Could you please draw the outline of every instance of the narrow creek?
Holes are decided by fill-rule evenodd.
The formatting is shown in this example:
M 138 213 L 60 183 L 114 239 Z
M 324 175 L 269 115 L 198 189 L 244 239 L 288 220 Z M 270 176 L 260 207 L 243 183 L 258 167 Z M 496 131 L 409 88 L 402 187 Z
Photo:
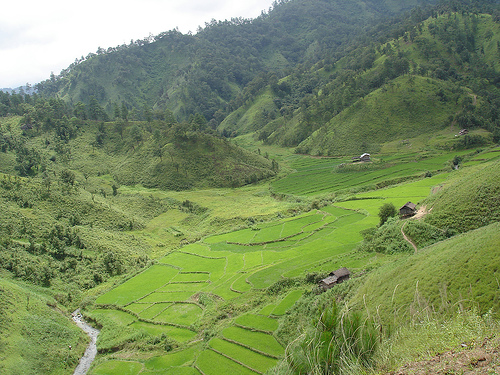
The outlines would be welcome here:
M 80 328 L 89 336 L 91 340 L 83 356 L 80 360 L 78 365 L 73 374 L 74 375 L 85 375 L 89 369 L 96 356 L 97 352 L 97 348 L 96 343 L 98 335 L 100 331 L 88 325 L 81 314 L 79 308 L 72 313 L 72 318 L 79 328 Z

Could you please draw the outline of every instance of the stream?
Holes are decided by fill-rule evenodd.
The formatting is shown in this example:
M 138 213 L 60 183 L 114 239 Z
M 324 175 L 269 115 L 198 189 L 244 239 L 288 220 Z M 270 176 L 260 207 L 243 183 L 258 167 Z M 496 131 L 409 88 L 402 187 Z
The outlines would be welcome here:
M 94 328 L 87 324 L 81 314 L 79 308 L 72 313 L 72 318 L 76 325 L 80 328 L 89 336 L 91 340 L 83 356 L 80 360 L 78 365 L 73 374 L 74 375 L 85 375 L 89 369 L 91 365 L 94 360 L 97 353 L 97 348 L 96 343 L 99 330 Z

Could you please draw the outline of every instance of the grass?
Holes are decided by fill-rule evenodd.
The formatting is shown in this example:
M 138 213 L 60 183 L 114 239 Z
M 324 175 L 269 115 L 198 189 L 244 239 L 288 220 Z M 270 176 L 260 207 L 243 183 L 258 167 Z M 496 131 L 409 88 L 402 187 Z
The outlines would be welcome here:
M 302 296 L 303 292 L 302 290 L 295 290 L 286 295 L 286 296 L 272 311 L 270 315 L 280 316 L 285 314 L 295 303 L 298 299 Z
M 170 306 L 154 318 L 155 321 L 168 323 L 172 323 L 181 325 L 188 326 L 196 322 L 201 315 L 202 311 L 197 305 L 185 303 L 177 303 Z
M 234 326 L 230 326 L 222 331 L 222 337 L 233 340 L 248 347 L 253 348 L 261 352 L 274 356 L 279 356 L 284 353 L 284 349 L 276 340 L 272 335 L 259 332 L 255 332 Z
M 140 298 L 149 292 L 154 290 L 168 283 L 178 272 L 175 268 L 159 265 L 154 265 L 143 272 L 105 294 L 99 297 L 95 302 L 99 304 L 114 304 L 123 306 Z M 148 289 L 144 290 L 144 285 L 148 285 Z
M 500 224 L 496 223 L 437 243 L 412 256 L 384 266 L 372 273 L 353 298 L 352 303 L 363 309 L 368 308 L 370 314 L 374 314 L 386 324 L 418 317 L 425 317 L 432 311 L 441 311 L 445 313 L 453 313 L 460 308 L 477 308 L 480 315 L 492 309 L 497 314 L 499 300 L 498 289 L 498 281 L 500 277 L 500 257 L 497 250 L 500 239 Z
M 203 373 L 207 375 L 219 375 L 223 373 L 239 374 L 244 375 L 253 375 L 256 373 L 245 367 L 240 365 L 228 358 L 211 350 L 204 350 L 198 357 L 196 362 L 196 366 L 200 368 Z
M 0 368 L 2 373 L 9 374 L 66 374 L 75 368 L 87 345 L 87 337 L 77 326 L 73 324 L 68 314 L 54 308 L 58 304 L 47 290 L 8 280 L 0 277 L 0 338 L 1 346 Z
M 178 342 L 182 343 L 192 341 L 197 334 L 193 331 L 177 327 L 149 323 L 137 321 L 131 324 L 130 327 L 138 331 L 143 330 L 151 336 L 160 336 L 164 334 Z
M 410 176 L 420 176 L 429 171 L 443 170 L 449 168 L 449 162 L 457 155 L 467 155 L 470 150 L 451 152 L 441 152 L 437 155 L 431 154 L 424 156 L 420 153 L 401 155 L 393 160 L 379 161 L 371 166 L 367 165 L 366 170 L 346 172 L 336 172 L 336 167 L 343 161 L 338 159 L 324 159 L 320 161 L 312 158 L 309 163 L 297 165 L 297 172 L 291 174 L 284 178 L 272 183 L 272 189 L 278 193 L 309 196 L 325 194 L 340 191 L 346 191 L 353 188 L 373 187 L 387 180 L 393 180 Z M 385 167 L 381 169 L 376 167 L 381 164 Z
M 263 373 L 277 364 L 277 360 L 275 359 L 264 356 L 244 347 L 218 338 L 215 338 L 210 341 L 209 346 L 214 349 L 226 355 L 232 359 L 242 363 L 254 369 Z
M 143 303 L 169 302 L 184 301 L 188 300 L 193 293 L 191 292 L 173 291 L 175 292 L 156 292 L 148 295 L 143 298 L 139 299 L 138 302 Z
M 136 375 L 140 373 L 143 368 L 142 364 L 137 362 L 133 362 L 117 360 L 112 360 L 101 364 L 92 370 L 91 373 L 93 375 L 116 375 L 120 374 L 127 375 Z
M 183 350 L 179 351 L 166 354 L 166 355 L 155 357 L 150 359 L 145 362 L 145 369 L 153 371 L 162 371 L 171 367 L 178 367 L 192 364 L 194 361 L 194 359 L 200 350 L 200 346 L 193 346 Z
M 240 316 L 234 320 L 234 323 L 246 327 L 270 332 L 275 331 L 278 327 L 278 321 L 275 319 L 256 314 L 246 314 Z

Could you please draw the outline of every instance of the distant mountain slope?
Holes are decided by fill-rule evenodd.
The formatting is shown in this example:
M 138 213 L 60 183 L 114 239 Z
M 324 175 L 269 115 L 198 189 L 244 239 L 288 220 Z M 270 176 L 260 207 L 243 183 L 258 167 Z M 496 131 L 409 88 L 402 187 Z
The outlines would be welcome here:
M 431 17 L 423 22 L 417 22 L 418 17 L 409 17 L 397 32 L 398 38 L 359 46 L 334 64 L 326 59 L 309 69 L 297 69 L 288 76 L 280 80 L 273 78 L 224 120 L 219 127 L 226 134 L 242 134 L 255 131 L 257 137 L 265 142 L 289 146 L 299 146 L 296 151 L 318 155 L 335 155 L 378 150 L 379 142 L 407 138 L 439 129 L 447 124 L 467 128 L 482 127 L 496 134 L 496 140 L 500 139 L 500 131 L 497 114 L 500 108 L 500 89 L 498 56 L 500 49 L 500 17 L 485 14 L 479 15 L 464 11 L 457 13 L 445 8 L 441 14 L 430 12 Z
M 328 56 L 338 60 L 352 39 L 370 23 L 433 1 L 341 0 L 283 0 L 276 3 L 271 11 L 254 20 L 234 19 L 230 21 L 207 22 L 206 27 L 194 35 L 184 35 L 174 30 L 105 51 L 101 49 L 74 63 L 58 76 L 54 76 L 38 85 L 39 93 L 59 96 L 72 103 L 80 101 L 88 103 L 93 95 L 111 113 L 113 103 L 124 103 L 130 108 L 140 108 L 144 105 L 170 109 L 183 120 L 191 114 L 201 113 L 209 120 L 213 119 L 218 122 L 241 90 L 251 81 L 260 74 L 271 71 L 281 74 L 286 69 L 294 69 L 297 64 L 311 65 Z

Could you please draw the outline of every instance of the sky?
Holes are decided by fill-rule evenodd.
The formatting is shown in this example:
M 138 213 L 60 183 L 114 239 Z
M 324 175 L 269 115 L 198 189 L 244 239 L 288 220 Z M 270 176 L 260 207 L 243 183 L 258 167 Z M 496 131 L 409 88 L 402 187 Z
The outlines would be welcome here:
M 98 47 L 107 48 L 127 44 L 132 40 L 143 39 L 151 34 L 154 35 L 177 28 L 183 33 L 193 32 L 213 19 L 222 20 L 239 17 L 254 18 L 259 16 L 263 10 L 268 10 L 274 0 L 99 0 L 75 1 L 61 0 L 16 0 L 3 4 L 0 14 L 0 88 L 15 88 L 28 83 L 32 85 L 49 78 L 51 72 L 57 75 L 77 59 L 97 51 Z

